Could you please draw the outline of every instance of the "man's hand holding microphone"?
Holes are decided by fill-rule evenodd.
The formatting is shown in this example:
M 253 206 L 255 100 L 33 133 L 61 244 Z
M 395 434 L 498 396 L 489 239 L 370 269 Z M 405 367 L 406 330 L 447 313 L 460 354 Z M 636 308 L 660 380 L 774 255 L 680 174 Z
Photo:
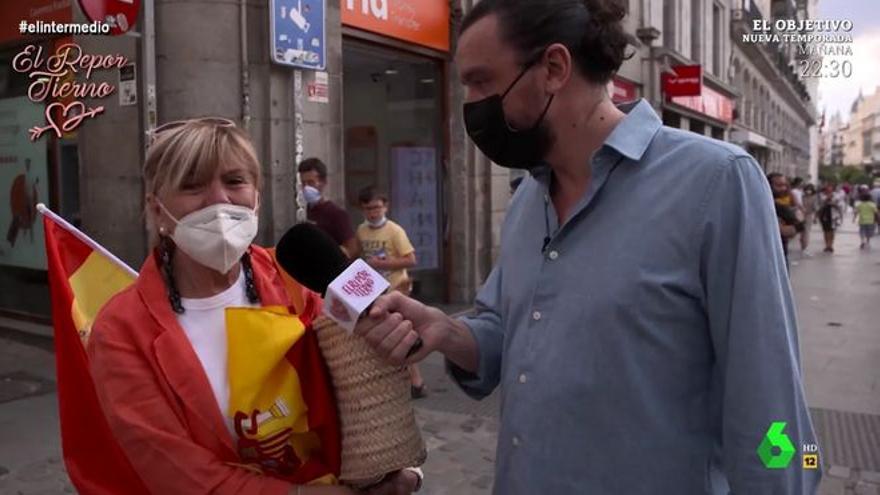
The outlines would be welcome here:
M 397 292 L 392 292 L 376 299 L 369 311 L 355 326 L 354 332 L 362 337 L 391 363 L 397 365 L 418 363 L 433 351 L 439 351 L 455 364 L 467 371 L 475 372 L 478 364 L 477 344 L 468 328 L 462 323 L 450 317 L 437 308 L 431 307 Z M 411 348 L 420 337 L 423 344 L 416 352 L 407 357 Z

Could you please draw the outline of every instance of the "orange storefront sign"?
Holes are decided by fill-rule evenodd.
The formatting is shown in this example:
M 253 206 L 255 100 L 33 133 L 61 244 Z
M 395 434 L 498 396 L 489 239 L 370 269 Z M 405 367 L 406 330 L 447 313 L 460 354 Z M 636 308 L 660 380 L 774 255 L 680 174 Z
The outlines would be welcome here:
M 53 21 L 61 23 L 71 22 L 72 18 L 71 0 L 0 0 L 0 23 L 0 44 L 23 39 L 33 38 L 33 36 L 21 34 L 19 30 L 19 23 L 23 20 L 31 22 L 41 21 L 49 23 Z
M 449 0 L 340 0 L 343 24 L 349 26 L 443 51 L 449 51 Z

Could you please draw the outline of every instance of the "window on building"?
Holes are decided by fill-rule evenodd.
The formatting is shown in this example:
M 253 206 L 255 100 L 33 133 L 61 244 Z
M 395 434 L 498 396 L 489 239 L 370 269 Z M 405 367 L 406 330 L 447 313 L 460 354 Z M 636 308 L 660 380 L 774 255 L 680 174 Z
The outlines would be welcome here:
M 702 51 L 703 39 L 702 31 L 704 24 L 702 21 L 702 6 L 703 0 L 691 0 L 691 59 L 698 64 L 705 64 Z M 707 67 L 707 72 L 713 72 L 711 67 Z
M 664 4 L 664 14 L 663 37 L 664 47 L 675 50 L 677 49 L 676 28 L 676 17 L 678 14 L 678 7 L 677 9 L 678 0 L 667 0 Z
M 722 45 L 724 25 L 722 22 L 722 8 L 717 4 L 713 3 L 712 10 L 712 24 L 713 28 L 712 37 L 712 63 L 713 73 L 719 77 L 723 77 L 722 58 Z

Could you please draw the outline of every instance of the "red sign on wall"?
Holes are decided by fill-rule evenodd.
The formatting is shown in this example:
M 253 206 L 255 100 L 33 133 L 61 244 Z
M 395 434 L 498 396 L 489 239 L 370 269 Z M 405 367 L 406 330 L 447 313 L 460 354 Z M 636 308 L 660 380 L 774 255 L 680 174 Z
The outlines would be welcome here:
M 669 99 L 672 103 L 680 105 L 723 122 L 730 124 L 733 122 L 733 100 L 705 86 L 701 96 L 674 97 Z
M 450 21 L 450 8 L 448 0 L 340 0 L 341 18 L 343 25 L 350 26 L 443 51 L 449 51 Z
M 608 84 L 608 92 L 612 98 L 612 102 L 617 103 L 632 101 L 638 98 L 638 85 L 622 78 L 616 77 Z
M 662 85 L 664 94 L 669 97 L 688 96 L 698 96 L 701 94 L 702 80 L 702 70 L 700 65 L 679 65 L 672 67 L 674 74 L 667 72 L 662 74 Z
M 78 0 L 81 8 L 83 12 L 90 21 L 99 21 L 110 25 L 110 35 L 116 35 L 122 34 L 133 28 L 137 21 L 141 0 Z

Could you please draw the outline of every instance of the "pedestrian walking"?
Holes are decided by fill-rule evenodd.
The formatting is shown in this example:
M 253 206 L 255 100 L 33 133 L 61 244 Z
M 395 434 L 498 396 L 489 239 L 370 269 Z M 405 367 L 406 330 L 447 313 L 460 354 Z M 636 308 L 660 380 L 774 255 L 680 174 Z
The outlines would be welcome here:
M 854 221 L 858 221 L 860 240 L 860 249 L 870 249 L 870 245 L 871 239 L 874 235 L 877 224 L 880 222 L 880 214 L 878 214 L 878 206 L 873 200 L 867 186 L 860 188 L 859 199 L 854 208 Z
M 834 253 L 835 230 L 839 224 L 842 213 L 841 205 L 839 197 L 836 193 L 833 185 L 829 183 L 825 185 L 819 196 L 818 205 L 818 219 L 822 227 L 825 243 L 824 253 Z
M 809 183 L 804 186 L 803 191 L 802 204 L 804 215 L 803 221 L 804 227 L 801 233 L 800 238 L 801 247 L 803 256 L 809 257 L 811 254 L 809 250 L 810 232 L 815 221 L 815 214 L 817 206 L 817 195 L 815 186 Z

